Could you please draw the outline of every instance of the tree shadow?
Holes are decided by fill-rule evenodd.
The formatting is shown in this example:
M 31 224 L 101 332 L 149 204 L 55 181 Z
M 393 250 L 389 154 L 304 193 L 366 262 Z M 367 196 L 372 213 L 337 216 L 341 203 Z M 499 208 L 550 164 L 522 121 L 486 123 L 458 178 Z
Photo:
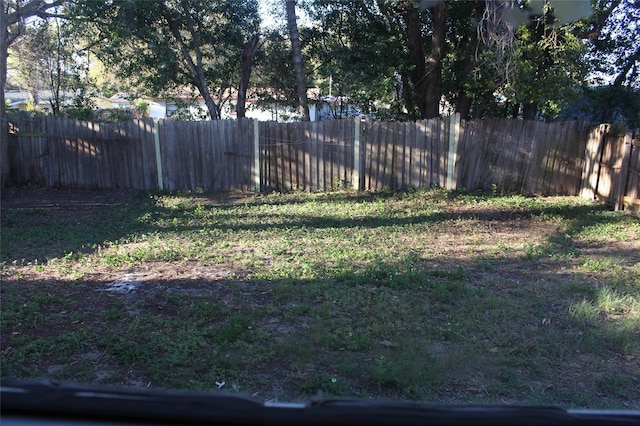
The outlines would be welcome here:
M 319 194 L 316 198 L 307 194 L 299 196 L 255 196 L 246 198 L 217 194 L 176 193 L 175 198 L 180 201 L 174 206 L 158 202 L 159 196 L 167 199 L 167 194 L 150 192 L 100 192 L 69 190 L 47 190 L 27 192 L 16 191 L 3 193 L 1 215 L 3 232 L 1 261 L 7 263 L 18 261 L 25 263 L 63 257 L 75 253 L 91 253 L 108 245 L 137 240 L 140 236 L 166 232 L 188 232 L 206 229 L 224 232 L 251 232 L 299 229 L 319 230 L 326 229 L 353 229 L 416 226 L 450 223 L 457 220 L 470 220 L 489 223 L 510 222 L 538 217 L 555 217 L 567 224 L 564 232 L 548 236 L 549 243 L 562 245 L 567 236 L 576 235 L 593 227 L 626 222 L 625 215 L 606 213 L 607 206 L 579 205 L 567 208 L 554 205 L 544 206 L 534 205 L 507 209 L 496 207 L 453 209 L 440 208 L 440 203 L 461 196 L 456 193 L 437 191 L 425 197 L 418 191 L 349 193 L 345 192 Z M 348 218 L 322 214 L 287 212 L 276 212 L 272 209 L 247 212 L 243 207 L 261 206 L 270 207 L 333 202 L 354 203 L 354 217 Z M 415 211 L 374 211 L 360 215 L 357 206 L 390 200 L 422 202 L 423 207 Z
M 622 322 L 618 318 L 600 317 L 585 321 L 570 308 L 581 301 L 597 304 L 597 291 L 588 284 L 589 277 L 578 274 L 569 277 L 558 268 L 532 269 L 532 259 L 522 258 L 495 261 L 523 272 L 506 280 L 501 268 L 492 272 L 482 268 L 483 259 L 455 259 L 456 267 L 412 269 L 393 264 L 373 264 L 350 276 L 335 273 L 320 280 L 297 279 L 255 280 L 220 275 L 216 278 L 170 278 L 135 271 L 108 279 L 62 280 L 12 280 L 2 284 L 2 348 L 3 378 L 23 379 L 40 378 L 66 382 L 141 387 L 151 383 L 155 387 L 194 390 L 214 390 L 224 380 L 228 390 L 237 385 L 240 392 L 284 400 L 308 399 L 320 390 L 329 396 L 352 396 L 374 395 L 378 398 L 427 398 L 434 402 L 549 403 L 588 407 L 610 404 L 619 407 L 640 396 L 632 380 L 618 380 L 634 369 L 638 348 L 636 339 L 640 323 Z M 602 390 L 615 384 L 615 393 L 602 400 Z M 181 272 L 193 273 L 193 268 L 184 265 Z M 415 258 L 415 266 L 425 259 Z

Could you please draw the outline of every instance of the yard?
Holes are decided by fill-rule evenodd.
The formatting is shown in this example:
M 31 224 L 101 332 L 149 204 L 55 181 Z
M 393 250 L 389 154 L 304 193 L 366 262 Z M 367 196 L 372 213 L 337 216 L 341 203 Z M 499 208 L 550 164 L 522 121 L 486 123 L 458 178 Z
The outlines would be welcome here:
M 640 222 L 637 214 L 609 211 L 603 206 L 574 197 L 529 197 L 426 190 L 388 193 L 240 194 L 99 192 L 31 189 L 3 189 L 1 258 L 1 354 L 2 378 L 53 379 L 65 382 L 137 387 L 240 392 L 263 400 L 300 401 L 317 395 L 385 399 L 408 399 L 439 403 L 495 403 L 550 404 L 566 407 L 640 409 Z

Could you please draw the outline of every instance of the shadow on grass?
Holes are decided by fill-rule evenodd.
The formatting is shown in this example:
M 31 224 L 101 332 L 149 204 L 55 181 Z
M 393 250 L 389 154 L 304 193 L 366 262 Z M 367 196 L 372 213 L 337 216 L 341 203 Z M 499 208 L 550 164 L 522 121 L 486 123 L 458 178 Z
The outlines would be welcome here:
M 491 223 L 550 217 L 563 220 L 565 229 L 562 234 L 549 236 L 549 243 L 562 249 L 567 247 L 567 238 L 594 227 L 630 223 L 630 215 L 608 213 L 604 206 L 590 205 L 562 206 L 519 200 L 520 205 L 491 207 L 491 202 L 474 209 L 472 200 L 500 200 L 500 198 L 482 195 L 470 195 L 435 190 L 427 192 L 416 191 L 398 192 L 360 193 L 341 192 L 335 193 L 265 196 L 250 197 L 239 203 L 236 197 L 231 203 L 228 196 L 195 194 L 118 193 L 116 198 L 108 194 L 83 191 L 46 192 L 40 202 L 22 203 L 19 191 L 3 198 L 2 221 L 3 234 L 0 261 L 6 265 L 15 262 L 27 263 L 97 251 L 107 245 L 131 242 L 150 234 L 177 233 L 204 230 L 217 230 L 223 232 L 252 232 L 300 229 L 343 229 L 400 227 L 451 223 L 455 221 L 465 220 Z M 333 214 L 330 203 L 348 203 L 351 217 L 340 217 Z M 447 203 L 463 197 L 471 197 L 462 208 L 449 208 Z M 287 205 L 302 206 L 304 211 L 278 208 Z M 403 207 L 395 208 L 391 203 L 395 200 L 406 202 Z M 325 212 L 313 213 L 321 204 Z M 167 205 L 172 198 L 179 200 L 173 205 Z
M 552 271 L 535 271 L 529 282 L 491 288 L 489 278 L 480 290 L 474 263 L 461 262 L 455 270 L 426 270 L 395 274 L 392 268 L 379 275 L 374 268 L 350 279 L 344 276 L 313 280 L 252 281 L 168 279 L 128 280 L 128 289 L 113 281 L 17 280 L 2 285 L 2 377 L 22 379 L 41 378 L 72 382 L 158 387 L 194 390 L 216 390 L 216 383 L 226 382 L 226 389 L 282 400 L 307 399 L 320 391 L 329 396 L 419 399 L 437 402 L 550 403 L 573 407 L 622 407 L 640 397 L 635 379 L 624 374 L 632 370 L 640 353 L 636 339 L 640 330 L 640 321 L 623 321 L 598 315 L 586 316 L 569 308 L 581 299 L 597 307 L 598 294 L 557 284 L 567 278 Z M 573 276 L 573 285 L 583 282 L 587 277 Z M 616 390 L 603 398 L 602 391 Z M 543 323 L 549 314 L 554 321 Z

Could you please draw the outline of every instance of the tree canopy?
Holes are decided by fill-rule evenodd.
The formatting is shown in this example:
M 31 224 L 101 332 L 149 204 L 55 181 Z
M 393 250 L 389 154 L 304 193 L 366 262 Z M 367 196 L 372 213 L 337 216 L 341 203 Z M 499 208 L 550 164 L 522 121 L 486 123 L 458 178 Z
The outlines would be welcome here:
M 75 18 L 73 22 L 78 30 L 92 35 L 91 48 L 103 62 L 117 68 L 118 76 L 127 79 L 138 92 L 155 95 L 163 91 L 180 90 L 186 87 L 194 88 L 204 99 L 210 118 L 219 119 L 221 107 L 229 98 L 231 89 L 238 87 L 241 59 L 245 46 L 259 30 L 259 20 L 256 0 L 168 0 L 156 1 L 114 0 L 99 2 L 88 0 L 79 0 L 72 3 L 71 10 Z
M 570 7 L 558 0 L 319 0 L 270 0 L 269 6 L 279 19 L 268 31 L 262 26 L 258 0 L 106 0 L 14 1 L 3 4 L 3 18 L 15 28 L 27 16 L 47 17 L 54 10 L 68 19 L 61 21 L 66 33 L 74 32 L 82 42 L 75 48 L 85 50 L 115 72 L 119 83 L 131 93 L 154 95 L 191 91 L 204 99 L 210 119 L 220 118 L 222 107 L 237 94 L 238 116 L 244 115 L 246 92 L 263 101 L 297 105 L 305 102 L 307 88 L 314 88 L 318 96 L 334 95 L 358 106 L 360 112 L 387 119 L 414 119 L 435 117 L 445 110 L 459 112 L 464 119 L 493 116 L 552 119 L 594 85 L 615 85 L 633 91 L 639 89 L 640 39 L 640 2 L 632 0 L 579 0 Z M 24 53 L 20 60 L 34 65 L 37 60 Z M 296 21 L 295 10 L 306 17 Z

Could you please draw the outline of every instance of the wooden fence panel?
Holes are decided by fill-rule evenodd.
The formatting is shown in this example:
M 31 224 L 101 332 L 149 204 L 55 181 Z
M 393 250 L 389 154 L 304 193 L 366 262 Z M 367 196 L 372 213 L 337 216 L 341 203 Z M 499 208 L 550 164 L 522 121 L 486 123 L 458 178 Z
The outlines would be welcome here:
M 595 198 L 598 185 L 598 179 L 600 172 L 600 155 L 604 142 L 605 136 L 609 129 L 609 125 L 603 124 L 591 129 L 588 136 L 584 157 L 584 165 L 582 170 L 582 174 L 580 196 L 584 198 L 591 199 Z
M 175 133 L 176 127 L 172 125 L 174 122 L 167 120 L 161 120 L 158 124 L 158 135 L 160 142 L 161 164 L 163 178 L 162 187 L 166 190 L 173 191 L 177 189 L 176 172 L 177 164 L 175 160 L 177 157 L 175 139 Z
M 388 138 L 389 128 L 393 123 L 374 122 L 369 124 L 364 130 L 362 135 L 363 143 L 369 160 L 365 166 L 364 172 L 365 176 L 366 190 L 380 190 L 390 186 L 390 180 L 387 176 L 387 168 L 391 161 L 387 160 L 389 139 Z
M 11 167 L 14 171 L 13 180 L 18 183 L 33 182 L 53 187 L 58 186 L 88 188 L 116 188 L 147 189 L 149 184 L 153 181 L 155 170 L 152 163 L 148 167 L 149 148 L 153 146 L 148 129 L 150 123 L 139 120 L 123 124 L 93 123 L 55 117 L 48 117 L 23 123 L 14 123 L 17 133 L 12 136 L 13 162 L 21 165 Z M 28 155 L 33 159 L 29 160 L 24 155 Z
M 248 189 L 252 187 L 253 160 L 253 126 L 250 120 L 243 119 L 234 121 L 213 121 L 187 122 L 163 120 L 158 123 L 163 173 L 163 188 L 167 190 L 233 190 Z
M 582 153 L 586 144 L 587 128 L 585 123 L 576 122 L 554 123 L 542 123 L 531 121 L 496 119 L 487 119 L 480 121 L 462 121 L 458 152 L 460 158 L 459 163 L 458 186 L 470 189 L 495 190 L 504 192 L 538 193 L 551 194 L 562 193 L 575 195 L 579 188 L 582 166 Z
M 533 185 L 529 191 L 535 193 L 577 195 L 579 190 L 584 160 L 584 154 L 588 139 L 588 125 L 582 122 L 574 121 L 545 124 L 543 123 L 538 124 L 538 130 L 534 139 L 532 165 L 538 167 L 532 178 Z
M 326 190 L 350 184 L 353 167 L 353 135 L 355 123 L 351 120 L 335 120 L 319 122 L 291 123 L 286 124 L 271 122 L 260 123 L 260 139 L 262 158 L 262 169 L 265 174 L 262 180 L 262 185 L 265 189 L 282 191 L 295 190 L 305 190 L 309 191 Z
M 520 146 L 525 145 L 522 140 L 517 140 L 513 135 L 518 133 L 522 125 L 522 121 L 515 121 L 505 122 L 501 129 L 498 125 L 498 120 L 492 118 L 490 136 L 488 141 L 490 154 L 489 161 L 490 176 L 489 181 L 493 188 L 501 192 L 510 192 L 519 190 L 519 180 L 517 177 L 519 171 L 524 171 L 524 166 L 521 162 L 521 158 L 519 154 Z M 528 150 L 527 146 L 524 150 Z
M 622 162 L 624 154 L 624 143 L 625 135 L 609 134 L 605 137 L 600 155 L 599 164 L 600 170 L 596 188 L 596 198 L 608 201 L 613 203 L 615 195 L 615 183 L 619 181 L 619 174 L 622 168 Z
M 434 161 L 434 164 L 437 168 L 433 185 L 441 187 L 445 187 L 447 179 L 449 143 L 449 137 L 450 133 L 449 129 L 450 121 L 449 119 L 435 119 L 434 122 L 434 127 L 437 131 L 433 134 L 437 136 L 432 145 L 432 148 L 434 152 L 434 158 L 439 161 Z
M 479 128 L 483 123 L 479 121 L 473 121 L 461 120 L 460 140 L 458 147 L 459 153 L 461 153 L 458 165 L 459 169 L 457 187 L 469 189 L 473 188 L 475 178 L 479 161 L 478 155 L 480 154 L 478 140 Z
M 56 186 L 56 180 L 57 172 L 54 168 L 57 162 L 52 161 L 52 156 L 46 142 L 45 131 L 46 133 L 45 123 L 44 119 L 10 123 L 9 134 L 9 138 L 8 159 L 11 165 L 11 180 L 19 184 L 33 183 L 37 185 L 52 186 Z
M 640 139 L 631 139 L 629 150 L 628 168 L 625 186 L 625 191 L 623 197 L 623 202 L 628 205 L 634 205 L 636 209 L 640 208 Z
M 460 171 L 458 179 L 460 186 L 469 190 L 479 189 L 490 190 L 493 182 L 492 175 L 492 165 L 495 148 L 492 133 L 492 124 L 491 120 L 483 120 L 481 121 L 463 121 L 461 124 L 462 134 L 468 136 L 461 140 L 462 143 L 458 146 L 461 159 L 459 163 Z

